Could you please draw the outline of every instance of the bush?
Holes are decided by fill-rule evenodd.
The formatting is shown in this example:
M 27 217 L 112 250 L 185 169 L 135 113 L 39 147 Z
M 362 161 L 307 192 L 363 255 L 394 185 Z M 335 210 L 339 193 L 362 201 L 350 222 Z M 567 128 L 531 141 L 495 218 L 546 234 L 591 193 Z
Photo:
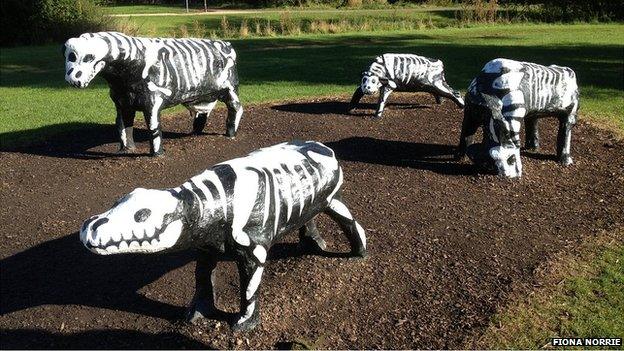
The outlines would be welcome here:
M 63 42 L 68 38 L 85 32 L 102 30 L 110 27 L 114 24 L 111 19 L 104 16 L 95 0 L 1 0 L 1 19 L 0 29 L 2 33 L 0 40 L 1 46 L 36 44 L 52 42 Z

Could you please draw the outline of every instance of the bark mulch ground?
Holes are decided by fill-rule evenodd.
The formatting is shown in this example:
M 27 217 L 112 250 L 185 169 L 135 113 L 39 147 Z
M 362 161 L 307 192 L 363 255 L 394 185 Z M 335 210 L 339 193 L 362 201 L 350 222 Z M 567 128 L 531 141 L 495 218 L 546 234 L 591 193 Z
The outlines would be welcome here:
M 372 98 L 356 116 L 345 115 L 345 98 L 331 98 L 247 107 L 237 139 L 224 138 L 224 109 L 215 111 L 203 136 L 190 136 L 191 122 L 187 114 L 164 118 L 165 158 L 147 158 L 147 133 L 141 120 L 137 122 L 138 155 L 116 156 L 115 125 L 85 125 L 81 132 L 66 132 L 42 145 L 8 148 L 0 152 L 0 256 L 1 278 L 0 347 L 6 348 L 288 348 L 294 345 L 327 348 L 453 348 L 482 331 L 516 284 L 529 286 L 534 277 L 534 269 L 556 252 L 573 248 L 600 231 L 621 227 L 624 219 L 624 145 L 608 133 L 581 122 L 573 130 L 572 167 L 561 167 L 554 159 L 555 120 L 541 120 L 542 152 L 523 154 L 524 177 L 514 181 L 477 173 L 473 164 L 452 161 L 463 113 L 448 101 L 436 106 L 429 95 L 396 94 L 382 120 L 370 119 Z M 209 320 L 195 327 L 183 321 L 184 311 L 194 292 L 193 254 L 185 252 L 163 255 L 96 256 L 83 248 L 76 234 L 82 220 L 108 209 L 117 198 L 137 187 L 155 188 L 176 186 L 214 163 L 244 155 L 254 149 L 293 139 L 319 140 L 336 149 L 345 173 L 344 197 L 357 219 L 367 231 L 369 257 L 363 260 L 305 255 L 297 250 L 295 233 L 273 248 L 260 291 L 262 325 L 248 334 L 233 334 L 225 321 Z M 238 283 L 233 263 L 222 263 L 218 268 L 219 307 L 229 313 L 237 310 Z M 323 217 L 318 226 L 333 251 L 347 251 L 347 242 L 333 222 Z

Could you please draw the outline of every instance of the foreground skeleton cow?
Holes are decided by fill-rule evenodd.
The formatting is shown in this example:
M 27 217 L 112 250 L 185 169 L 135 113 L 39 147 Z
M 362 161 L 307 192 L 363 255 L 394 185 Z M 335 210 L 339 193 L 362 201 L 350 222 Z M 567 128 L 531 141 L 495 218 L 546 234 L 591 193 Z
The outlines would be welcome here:
M 196 291 L 188 316 L 191 321 L 204 317 L 213 316 L 216 312 L 213 287 L 213 272 L 218 260 L 233 259 L 238 263 L 240 282 L 241 312 L 233 327 L 238 330 L 251 329 L 260 322 L 259 306 L 257 302 L 258 290 L 268 251 L 272 245 L 288 232 L 299 228 L 300 243 L 312 250 L 325 250 L 325 243 L 317 231 L 314 220 L 317 214 L 325 212 L 340 225 L 350 242 L 352 255 L 362 257 L 366 254 L 366 240 L 364 230 L 354 219 L 341 197 L 343 174 L 332 150 L 318 142 L 290 142 L 259 150 L 247 156 L 219 164 L 192 178 L 180 187 L 161 190 L 137 189 L 123 197 L 109 210 L 86 221 L 80 231 L 80 239 L 89 250 L 102 255 L 122 253 L 147 253 L 195 248 L 199 250 L 196 271 Z
M 68 39 L 63 48 L 63 54 L 65 58 L 65 80 L 75 87 L 85 88 L 98 73 L 107 81 L 110 88 L 110 95 L 116 107 L 117 113 L 116 124 L 119 132 L 121 153 L 135 150 L 132 132 L 136 110 L 143 112 L 152 136 L 151 149 L 152 156 L 163 154 L 160 111 L 165 108 L 180 104 L 186 105 L 194 119 L 193 129 L 196 134 L 203 130 L 208 116 L 218 100 L 225 102 L 228 108 L 227 128 L 226 135 L 230 137 L 235 136 L 243 112 L 238 95 L 238 77 L 236 67 L 236 54 L 229 42 L 200 39 L 159 39 L 131 37 L 115 32 L 85 33 L 77 38 Z
M 376 58 L 367 71 L 363 72 L 361 84 L 354 93 L 349 106 L 349 113 L 354 110 L 364 94 L 371 95 L 379 92 L 379 102 L 375 117 L 381 118 L 388 98 L 393 91 L 420 92 L 429 92 L 435 97 L 437 104 L 441 103 L 441 98 L 446 97 L 455 102 L 460 108 L 465 105 L 459 93 L 451 88 L 446 82 L 444 75 L 443 61 L 410 54 L 384 54 Z
M 572 127 L 576 123 L 579 104 L 579 93 L 574 71 L 569 68 L 552 65 L 548 67 L 532 63 L 514 61 L 506 59 L 495 59 L 486 64 L 479 75 L 471 82 L 466 97 L 466 103 L 458 156 L 463 157 L 467 152 L 472 161 L 488 168 L 496 168 L 499 174 L 512 178 L 522 176 L 522 166 L 520 158 L 520 131 L 522 120 L 525 124 L 526 140 L 526 149 L 539 149 L 537 119 L 546 116 L 553 116 L 559 118 L 559 128 L 557 140 L 557 156 L 563 165 L 571 164 L 570 148 Z M 484 140 L 482 144 L 471 146 L 475 134 L 479 126 L 483 126 Z

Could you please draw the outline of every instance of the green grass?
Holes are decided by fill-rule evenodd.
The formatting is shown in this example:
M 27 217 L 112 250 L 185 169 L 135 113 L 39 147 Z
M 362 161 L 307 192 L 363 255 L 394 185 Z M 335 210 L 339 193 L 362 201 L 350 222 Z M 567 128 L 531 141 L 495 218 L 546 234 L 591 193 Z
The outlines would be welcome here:
M 179 5 L 124 5 L 110 6 L 104 7 L 104 11 L 109 14 L 113 14 L 117 15 L 122 14 L 146 14 L 169 13 L 175 13 L 184 14 L 186 13 L 186 9 L 183 3 Z M 189 8 L 189 11 L 196 12 L 200 10 L 195 6 Z M 201 10 L 203 11 L 203 7 Z
M 359 74 L 370 62 L 374 56 L 384 52 L 411 52 L 442 59 L 445 63 L 447 79 L 452 86 L 463 91 L 488 59 L 504 57 L 547 64 L 554 63 L 573 67 L 577 73 L 581 91 L 581 118 L 589 117 L 613 124 L 624 130 L 624 111 L 623 47 L 620 38 L 624 37 L 624 25 L 616 24 L 584 25 L 497 25 L 468 28 L 450 28 L 419 31 L 371 32 L 335 35 L 316 35 L 232 40 L 239 55 L 239 73 L 241 80 L 241 97 L 244 103 L 251 103 L 308 97 L 320 95 L 351 93 L 359 80 Z M 58 46 L 6 48 L 0 51 L 0 144 L 10 144 L 41 140 L 50 137 L 60 129 L 77 128 L 82 123 L 114 124 L 115 112 L 105 84 L 99 77 L 89 88 L 82 90 L 69 87 L 64 81 L 64 65 Z
M 326 28 L 328 32 L 344 32 L 365 30 L 403 30 L 430 27 L 442 28 L 457 24 L 454 10 L 446 8 L 429 9 L 425 8 L 405 8 L 400 10 L 394 9 L 381 9 L 377 10 L 359 9 L 345 11 L 333 10 L 306 10 L 302 11 L 280 10 L 267 10 L 227 14 L 228 28 L 223 28 L 221 22 L 224 15 L 207 13 L 195 16 L 162 16 L 158 15 L 148 16 L 133 16 L 129 17 L 138 27 L 138 33 L 153 36 L 186 36 L 181 30 L 184 26 L 192 36 L 207 36 L 212 35 L 222 37 L 241 36 L 239 31 L 242 22 L 246 22 L 249 28 L 251 36 L 268 36 L 264 33 L 255 33 L 256 22 L 263 28 L 270 25 L 274 32 L 281 34 L 284 25 L 296 28 L 298 32 L 307 33 L 319 32 L 313 28 L 314 23 L 323 22 L 334 27 Z
M 492 324 L 478 342 L 478 348 L 505 349 L 536 349 L 546 345 L 552 337 L 624 337 L 624 246 L 621 240 L 591 248 L 591 254 L 574 255 L 556 261 L 547 278 L 551 282 L 533 291 L 531 295 L 508 306 L 495 316 Z

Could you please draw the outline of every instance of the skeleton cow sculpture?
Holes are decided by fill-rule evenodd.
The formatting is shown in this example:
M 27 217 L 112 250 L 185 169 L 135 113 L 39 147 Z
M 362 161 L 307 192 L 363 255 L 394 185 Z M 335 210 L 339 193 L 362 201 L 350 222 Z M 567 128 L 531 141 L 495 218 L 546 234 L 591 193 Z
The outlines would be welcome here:
M 218 164 L 198 175 L 176 188 L 160 190 L 136 189 L 119 200 L 111 209 L 84 222 L 80 232 L 80 239 L 88 249 L 100 255 L 123 253 L 147 253 L 195 248 L 199 249 L 196 271 L 196 292 L 187 317 L 192 321 L 215 314 L 213 283 L 213 272 L 218 260 L 232 259 L 237 262 L 240 280 L 241 311 L 232 328 L 239 330 L 249 330 L 259 323 L 258 289 L 269 248 L 285 234 L 299 228 L 300 243 L 313 250 L 324 250 L 326 245 L 316 229 L 314 217 L 323 211 L 338 223 L 350 241 L 352 255 L 362 257 L 366 254 L 366 240 L 364 230 L 354 219 L 341 197 L 343 174 L 332 150 L 320 143 L 310 141 L 285 143 L 258 150 L 247 156 Z
M 98 73 L 108 82 L 111 97 L 115 104 L 117 112 L 116 123 L 119 132 L 121 152 L 129 152 L 135 149 L 132 132 L 136 110 L 143 112 L 152 136 L 151 143 L 151 155 L 161 155 L 163 152 L 160 122 L 160 110 L 179 104 L 186 105 L 194 118 L 193 129 L 194 133 L 200 133 L 204 127 L 208 116 L 219 99 L 227 105 L 228 111 L 226 136 L 231 137 L 235 136 L 243 111 L 238 95 L 238 77 L 236 67 L 236 53 L 229 42 L 200 39 L 158 39 L 131 37 L 116 32 L 85 33 L 77 38 L 71 38 L 64 44 L 63 51 L 66 61 L 65 80 L 75 87 L 85 88 Z
M 476 163 L 489 168 L 496 168 L 499 174 L 512 178 L 522 176 L 522 166 L 520 158 L 520 131 L 522 120 L 525 124 L 526 140 L 525 146 L 529 149 L 539 149 L 537 121 L 539 117 L 554 116 L 559 117 L 559 128 L 557 140 L 557 153 L 560 163 L 567 166 L 573 162 L 570 155 L 571 129 L 576 122 L 579 103 L 579 95 L 575 72 L 569 68 L 552 65 L 547 67 L 533 63 L 521 62 L 505 59 L 495 59 L 486 64 L 479 75 L 472 81 L 468 89 L 458 156 L 463 157 L 467 151 L 470 158 Z M 470 148 L 473 137 L 479 126 L 483 126 L 484 136 L 483 144 Z
M 354 110 L 364 94 L 371 95 L 379 91 L 379 101 L 375 116 L 378 118 L 382 117 L 383 111 L 389 95 L 395 90 L 413 92 L 429 92 L 435 97 L 437 104 L 441 103 L 441 97 L 448 98 L 455 102 L 460 108 L 464 106 L 464 102 L 459 93 L 453 89 L 446 83 L 443 64 L 441 60 L 428 58 L 411 54 L 384 54 L 377 57 L 368 70 L 363 72 L 361 84 L 354 93 L 349 106 L 349 113 Z

